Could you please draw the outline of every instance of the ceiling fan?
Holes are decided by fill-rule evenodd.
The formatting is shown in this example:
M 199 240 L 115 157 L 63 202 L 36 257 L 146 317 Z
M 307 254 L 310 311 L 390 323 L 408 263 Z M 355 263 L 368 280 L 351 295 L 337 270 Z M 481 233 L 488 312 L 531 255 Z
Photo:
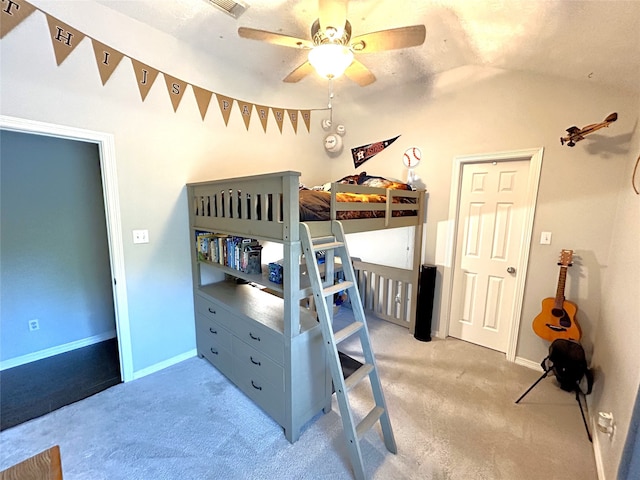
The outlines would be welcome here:
M 237 34 L 241 37 L 309 51 L 308 59 L 283 79 L 284 82 L 293 83 L 316 71 L 322 76 L 330 79 L 338 77 L 343 73 L 362 87 L 373 83 L 376 79 L 372 72 L 363 64 L 354 58 L 354 54 L 375 52 L 398 49 L 421 45 L 425 42 L 426 30 L 424 25 L 409 26 L 384 30 L 351 37 L 351 23 L 346 19 L 348 0 L 319 0 L 319 18 L 311 25 L 311 39 L 307 40 L 262 30 L 245 27 L 240 27 Z

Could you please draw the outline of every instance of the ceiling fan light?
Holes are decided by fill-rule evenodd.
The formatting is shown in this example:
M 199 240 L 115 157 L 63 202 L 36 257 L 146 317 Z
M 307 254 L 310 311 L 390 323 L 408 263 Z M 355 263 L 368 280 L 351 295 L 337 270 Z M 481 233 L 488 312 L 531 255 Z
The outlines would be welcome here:
M 320 76 L 327 78 L 336 78 L 343 74 L 345 70 L 349 67 L 353 61 L 354 54 L 348 47 L 338 44 L 327 43 L 314 47 L 309 53 L 308 58 L 309 62 L 314 68 Z

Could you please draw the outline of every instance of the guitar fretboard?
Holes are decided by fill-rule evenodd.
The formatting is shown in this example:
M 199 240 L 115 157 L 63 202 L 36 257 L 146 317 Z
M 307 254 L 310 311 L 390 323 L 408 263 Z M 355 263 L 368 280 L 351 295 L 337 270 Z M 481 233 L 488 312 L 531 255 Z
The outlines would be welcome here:
M 562 309 L 565 297 L 564 294 L 566 279 L 567 272 L 568 268 L 567 266 L 561 266 L 559 276 L 558 283 L 555 300 L 555 308 Z

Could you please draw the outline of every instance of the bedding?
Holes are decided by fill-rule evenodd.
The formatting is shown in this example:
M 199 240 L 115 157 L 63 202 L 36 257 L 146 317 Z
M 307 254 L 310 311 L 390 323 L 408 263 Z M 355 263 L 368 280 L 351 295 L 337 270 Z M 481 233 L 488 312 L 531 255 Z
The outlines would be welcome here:
M 330 188 L 324 187 L 309 189 L 302 187 L 299 192 L 300 204 L 300 221 L 323 221 L 330 220 L 331 195 Z M 380 210 L 355 211 L 337 211 L 336 215 L 338 220 L 344 220 L 370 218 L 381 218 L 385 217 L 386 195 L 374 194 L 365 194 L 338 192 L 336 198 L 338 202 L 378 203 L 382 204 Z M 367 175 L 366 171 L 359 174 L 345 177 L 334 183 L 361 185 L 370 187 L 409 191 L 414 189 L 409 185 L 395 180 L 387 179 L 383 177 Z M 392 216 L 416 215 L 416 211 L 408 210 L 406 211 L 394 211 Z M 415 203 L 415 199 L 394 198 L 394 202 L 405 203 Z
M 412 186 L 396 180 L 393 180 L 378 176 L 370 176 L 365 171 L 357 175 L 346 176 L 334 183 L 360 185 L 378 188 L 387 188 L 399 190 L 414 190 Z M 330 191 L 331 183 L 327 183 L 321 186 L 312 187 L 311 190 Z M 307 189 L 303 185 L 300 189 Z
M 282 198 L 278 201 L 269 195 L 263 199 L 260 195 L 256 201 L 256 211 L 252 209 L 250 195 L 243 197 L 241 190 L 237 192 L 238 202 L 234 201 L 233 193 L 230 189 L 228 198 L 221 190 L 219 198 L 211 198 L 196 207 L 196 215 L 200 206 L 206 216 L 227 217 L 243 218 L 242 209 L 246 208 L 246 219 L 252 219 L 254 213 L 259 221 L 262 201 L 267 200 L 267 220 L 272 221 L 272 208 L 275 202 L 279 204 L 279 218 L 283 218 L 283 209 Z M 330 183 L 320 187 L 308 188 L 301 184 L 299 190 L 299 204 L 300 221 L 326 221 L 331 220 L 331 196 Z M 379 203 L 382 207 L 378 210 L 347 210 L 335 212 L 338 220 L 344 220 L 374 218 L 384 218 L 386 213 L 386 195 L 380 194 L 337 192 L 336 197 L 337 203 Z M 345 177 L 334 183 L 358 185 L 377 188 L 410 191 L 414 190 L 410 185 L 394 180 L 387 179 L 383 177 L 367 175 L 365 171 L 359 174 Z M 392 212 L 392 216 L 417 216 L 416 210 L 397 210 Z M 415 198 L 393 197 L 393 203 L 417 203 Z M 243 198 L 247 199 L 245 204 Z
M 331 192 L 312 190 L 300 190 L 300 221 L 324 221 L 331 220 L 330 208 L 331 204 Z M 380 210 L 353 211 L 338 211 L 336 214 L 338 220 L 344 220 L 370 218 L 385 218 L 386 195 L 370 194 L 358 194 L 352 193 L 340 192 L 336 194 L 337 202 L 379 203 L 382 204 Z M 416 212 L 412 210 L 406 211 L 394 211 L 392 216 L 412 215 L 416 215 Z M 394 201 L 405 203 L 415 203 L 410 199 L 401 199 L 394 199 Z
M 361 172 L 360 174 L 351 176 L 344 177 L 336 182 L 336 183 L 361 185 L 378 188 L 386 188 L 398 190 L 413 190 L 412 186 L 402 182 L 395 180 L 388 179 L 383 177 L 366 175 L 368 174 L 365 172 Z

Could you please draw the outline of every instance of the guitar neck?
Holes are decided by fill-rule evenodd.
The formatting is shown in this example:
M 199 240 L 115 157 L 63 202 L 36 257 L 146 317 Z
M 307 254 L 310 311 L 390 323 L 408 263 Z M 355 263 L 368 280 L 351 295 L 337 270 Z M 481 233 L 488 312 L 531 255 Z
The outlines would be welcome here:
M 566 281 L 567 272 L 568 268 L 567 266 L 561 266 L 559 276 L 557 289 L 555 299 L 555 303 L 554 308 L 562 309 L 564 302 L 565 298 L 564 293 Z

